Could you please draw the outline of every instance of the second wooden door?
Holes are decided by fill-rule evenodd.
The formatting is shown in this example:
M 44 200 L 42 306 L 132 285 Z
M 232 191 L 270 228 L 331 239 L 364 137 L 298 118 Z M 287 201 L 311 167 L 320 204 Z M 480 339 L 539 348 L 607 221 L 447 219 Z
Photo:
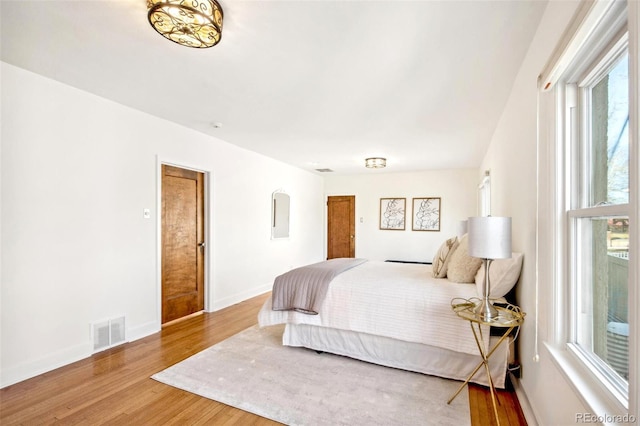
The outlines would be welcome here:
M 355 257 L 355 196 L 329 196 L 327 204 L 328 228 L 328 240 L 327 259 L 346 257 L 351 258 Z

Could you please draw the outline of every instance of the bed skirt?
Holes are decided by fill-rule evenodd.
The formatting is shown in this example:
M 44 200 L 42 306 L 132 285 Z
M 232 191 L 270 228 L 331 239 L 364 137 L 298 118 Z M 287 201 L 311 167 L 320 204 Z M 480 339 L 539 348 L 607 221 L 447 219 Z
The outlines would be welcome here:
M 472 355 L 418 343 L 408 342 L 380 336 L 305 324 L 287 324 L 283 336 L 283 344 L 287 346 L 305 347 L 318 351 L 327 352 L 386 366 L 457 380 L 464 381 L 481 360 L 480 355 Z M 509 345 L 506 341 L 494 352 L 489 361 L 492 376 L 495 388 L 504 388 L 509 356 Z M 470 381 L 487 386 L 488 382 L 485 369 L 481 368 Z M 491 347 L 499 337 L 491 336 Z

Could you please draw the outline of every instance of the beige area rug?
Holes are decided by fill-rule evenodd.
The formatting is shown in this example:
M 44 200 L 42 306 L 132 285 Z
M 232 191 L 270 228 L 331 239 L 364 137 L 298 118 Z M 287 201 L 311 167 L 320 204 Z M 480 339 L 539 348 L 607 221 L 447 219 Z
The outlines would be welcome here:
M 254 326 L 179 363 L 151 377 L 167 384 L 285 424 L 300 425 L 470 425 L 468 393 L 466 389 L 449 405 L 445 402 L 459 386 L 460 382 L 389 368 L 326 353 L 319 354 L 312 350 L 281 346 L 282 326 L 261 328 Z

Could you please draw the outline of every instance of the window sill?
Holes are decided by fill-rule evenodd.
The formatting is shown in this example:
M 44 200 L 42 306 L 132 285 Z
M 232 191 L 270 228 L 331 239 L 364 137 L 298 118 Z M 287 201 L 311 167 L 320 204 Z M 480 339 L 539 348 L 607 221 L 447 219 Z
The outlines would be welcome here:
M 602 383 L 597 378 L 587 367 L 582 364 L 578 357 L 565 348 L 558 348 L 545 342 L 545 345 L 552 357 L 553 362 L 557 365 L 560 370 L 574 389 L 576 394 L 591 412 L 585 414 L 597 416 L 599 422 L 606 424 L 615 424 L 624 423 L 624 419 L 630 416 L 627 407 Z

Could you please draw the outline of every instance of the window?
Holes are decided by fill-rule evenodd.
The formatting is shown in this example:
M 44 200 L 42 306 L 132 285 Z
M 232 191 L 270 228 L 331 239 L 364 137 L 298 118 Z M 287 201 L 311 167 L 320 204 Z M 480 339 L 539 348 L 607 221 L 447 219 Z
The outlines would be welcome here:
M 478 187 L 479 193 L 479 206 L 480 210 L 479 215 L 482 216 L 491 216 L 491 186 L 490 171 L 486 170 L 482 181 Z
M 569 290 L 572 316 L 568 336 L 568 343 L 589 365 L 601 375 L 610 387 L 626 401 L 628 397 L 629 361 L 628 343 L 629 329 L 628 306 L 629 222 L 628 210 L 629 192 L 629 65 L 626 38 L 622 38 L 614 48 L 605 52 L 604 59 L 588 70 L 588 76 L 576 86 L 566 91 L 569 105 L 575 104 L 578 114 L 571 113 L 573 120 L 578 116 L 579 125 L 570 127 L 570 143 L 569 192 L 570 207 L 568 211 L 570 238 L 568 246 L 570 260 L 574 267 L 570 269 Z

